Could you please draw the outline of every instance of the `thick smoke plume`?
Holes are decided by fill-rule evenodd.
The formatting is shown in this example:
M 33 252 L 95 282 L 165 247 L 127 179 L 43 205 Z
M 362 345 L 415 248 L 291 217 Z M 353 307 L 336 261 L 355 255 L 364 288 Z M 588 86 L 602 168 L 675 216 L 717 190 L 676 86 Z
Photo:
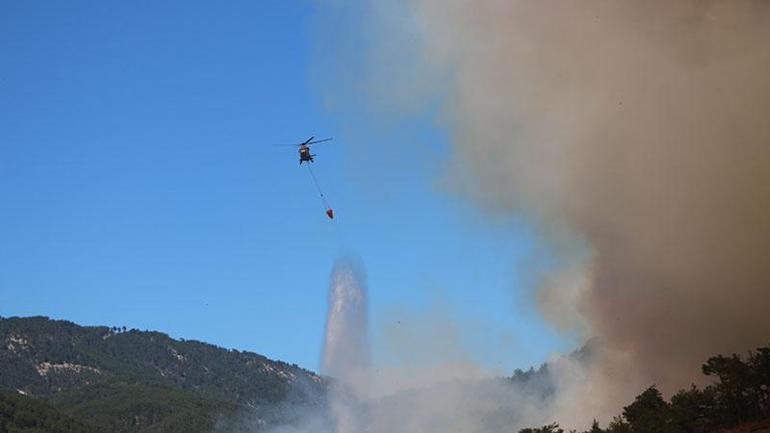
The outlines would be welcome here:
M 618 407 L 653 382 L 668 392 L 700 379 L 700 364 L 713 353 L 741 352 L 766 343 L 770 337 L 770 51 L 770 2 L 759 0 L 584 0 L 408 0 L 373 4 L 369 16 L 371 48 L 367 95 L 387 112 L 410 111 L 443 81 L 442 118 L 449 129 L 452 149 L 446 184 L 471 196 L 489 210 L 527 216 L 569 264 L 567 270 L 547 278 L 539 295 L 542 312 L 560 328 L 580 331 L 598 347 L 582 393 L 570 400 L 597 404 L 591 408 L 566 408 L 560 413 L 585 417 L 617 414 Z
M 564 1 L 548 0 L 414 0 L 409 6 L 425 36 L 425 54 L 430 66 L 449 76 L 449 101 L 445 109 L 455 151 L 449 177 L 491 209 L 529 215 L 557 247 L 573 252 L 575 243 L 585 246 L 578 273 L 571 267 L 567 278 L 555 276 L 540 294 L 543 312 L 565 326 L 580 325 L 604 347 L 594 382 L 607 385 L 594 390 L 594 398 L 627 398 L 654 382 L 668 392 L 698 379 L 700 363 L 714 353 L 741 352 L 766 343 L 770 335 L 770 72 L 770 2 L 741 0 Z M 564 320 L 565 313 L 577 314 L 580 318 Z

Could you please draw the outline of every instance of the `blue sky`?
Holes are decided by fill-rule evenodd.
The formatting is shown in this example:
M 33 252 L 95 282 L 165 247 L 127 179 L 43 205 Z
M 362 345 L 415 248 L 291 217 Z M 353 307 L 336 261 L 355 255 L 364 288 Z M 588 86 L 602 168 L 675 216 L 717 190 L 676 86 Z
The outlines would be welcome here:
M 400 319 L 418 320 L 437 308 L 459 325 L 471 359 L 504 372 L 544 361 L 545 356 L 569 347 L 569 339 L 558 336 L 538 318 L 530 295 L 538 275 L 548 263 L 548 252 L 529 228 L 518 220 L 486 217 L 468 202 L 437 186 L 444 152 L 449 151 L 446 134 L 428 114 L 415 114 L 390 122 L 377 122 L 377 114 L 356 112 L 357 106 L 330 107 L 327 99 L 340 91 L 340 81 L 329 77 L 338 52 L 327 43 L 351 34 L 344 50 L 348 61 L 366 48 L 357 42 L 355 14 L 332 21 L 316 1 L 232 2 L 220 6 L 209 2 L 20 2 L 0 0 L 0 316 L 46 315 L 85 324 L 160 330 L 171 335 L 264 354 L 316 370 L 325 318 L 327 281 L 334 258 L 352 251 L 367 265 L 374 340 Z M 271 143 L 301 140 L 310 135 L 336 138 L 313 149 L 318 155 L 315 171 L 338 217 L 328 222 L 306 171 L 298 167 L 293 149 L 271 147 Z M 334 26 L 335 38 L 318 41 L 326 26 Z

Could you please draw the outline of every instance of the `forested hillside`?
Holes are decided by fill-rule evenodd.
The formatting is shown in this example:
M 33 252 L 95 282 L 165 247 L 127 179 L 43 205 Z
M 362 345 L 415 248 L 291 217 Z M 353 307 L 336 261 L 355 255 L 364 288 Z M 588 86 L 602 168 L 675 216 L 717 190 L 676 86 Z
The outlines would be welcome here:
M 659 390 L 653 385 L 644 391 L 603 429 L 596 421 L 588 433 L 705 433 L 721 431 L 770 431 L 770 355 L 770 345 L 752 351 L 744 358 L 736 354 L 729 356 L 719 355 L 709 358 L 702 366 L 703 374 L 715 378 L 714 383 L 702 389 L 694 386 L 679 391 L 666 401 Z M 519 433 L 564 433 L 557 423 L 536 428 L 523 429 Z
M 309 371 L 253 353 L 228 350 L 201 342 L 177 340 L 161 333 L 103 327 L 83 327 L 70 322 L 35 317 L 31 318 L 0 318 L 0 433 L 155 433 L 251 433 L 279 425 L 290 425 L 302 421 L 297 417 L 315 413 L 325 420 L 328 381 Z M 715 379 L 713 384 L 701 389 L 693 387 L 679 391 L 667 401 L 654 386 L 644 391 L 603 429 L 597 422 L 587 433 L 708 433 L 720 431 L 762 431 L 770 415 L 770 350 L 770 346 L 751 351 L 744 358 L 737 355 L 710 357 L 702 366 L 703 373 Z M 550 405 L 556 392 L 548 364 L 536 370 L 516 371 L 510 378 L 487 380 L 500 384 L 506 384 L 541 405 Z M 504 432 L 516 419 L 516 413 L 494 410 L 485 414 L 484 424 Z M 418 389 L 382 399 L 381 405 L 401 404 L 420 394 Z M 538 428 L 523 429 L 521 433 L 564 433 L 556 423 Z M 485 389 L 500 389 L 479 382 L 461 384 L 470 394 Z M 570 356 L 579 361 L 591 355 L 588 345 Z
M 37 432 L 64 433 L 101 433 L 101 431 L 93 426 L 85 424 L 63 413 L 45 402 L 8 390 L 0 389 L 0 432 L 6 433 Z
M 287 422 L 285 408 L 291 406 L 322 407 L 327 383 L 321 377 L 297 366 L 271 360 L 258 354 L 225 349 L 201 342 L 176 340 L 162 333 L 104 327 L 83 327 L 67 321 L 57 321 L 42 317 L 26 318 L 0 318 L 0 388 L 7 388 L 26 402 L 33 397 L 46 400 L 36 411 L 51 410 L 108 432 L 208 432 L 215 426 L 228 425 L 228 431 L 238 431 L 237 424 L 253 427 Z

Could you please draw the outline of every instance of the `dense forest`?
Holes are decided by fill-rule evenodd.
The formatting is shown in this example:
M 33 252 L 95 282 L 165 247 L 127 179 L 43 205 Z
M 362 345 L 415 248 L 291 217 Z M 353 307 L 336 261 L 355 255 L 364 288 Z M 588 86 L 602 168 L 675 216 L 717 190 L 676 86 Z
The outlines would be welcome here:
M 290 423 L 291 407 L 316 408 L 324 406 L 327 382 L 317 375 L 294 365 L 272 360 L 258 354 L 225 349 L 201 342 L 176 340 L 164 334 L 116 327 L 83 327 L 67 321 L 57 321 L 42 317 L 0 319 L 0 432 L 89 432 L 140 433 L 161 432 L 208 433 L 217 428 L 230 432 L 253 431 L 253 427 Z
M 750 352 L 745 360 L 736 354 L 729 356 L 720 355 L 709 358 L 702 367 L 703 374 L 715 378 L 714 383 L 702 389 L 694 386 L 679 391 L 666 401 L 659 390 L 652 386 L 645 390 L 603 429 L 595 420 L 591 429 L 584 433 L 707 433 L 730 428 L 748 422 L 766 420 L 770 417 L 770 345 Z M 519 433 L 561 433 L 565 431 L 556 423 L 536 428 L 521 429 Z
M 79 421 L 74 418 L 63 413 L 46 402 L 22 395 L 17 392 L 0 388 L 0 432 L 9 433 L 102 433 L 97 428 Z
M 328 381 L 309 371 L 253 353 L 226 349 L 195 341 L 176 340 L 162 333 L 126 329 L 122 327 L 83 327 L 67 321 L 56 321 L 43 317 L 26 318 L 0 318 L 0 433 L 207 433 L 216 432 L 243 433 L 269 429 L 274 426 L 298 424 L 297 414 L 326 413 Z M 586 433 L 709 433 L 741 424 L 770 418 L 770 350 L 769 346 L 748 353 L 747 357 L 719 355 L 709 358 L 702 367 L 704 374 L 714 379 L 711 385 L 680 390 L 667 401 L 654 386 L 645 390 L 605 427 L 595 423 Z M 546 405 L 552 401 L 555 391 L 548 364 L 537 369 L 518 370 L 504 382 Z M 499 414 L 486 422 L 503 430 L 515 420 L 515 414 Z M 522 429 L 519 433 L 564 433 L 557 423 L 536 428 Z M 585 347 L 570 356 L 578 360 L 588 356 L 589 348 Z M 409 396 L 399 395 L 392 398 L 401 399 Z
M 323 392 L 324 382 L 319 376 L 293 365 L 271 360 L 259 354 L 225 349 L 196 341 L 175 340 L 163 333 L 103 327 L 83 327 L 67 321 L 56 321 L 43 317 L 0 319 L 0 341 L 5 341 L 0 347 L 0 385 L 22 391 L 29 395 L 44 396 L 115 378 L 158 381 L 170 387 L 198 392 L 215 398 L 230 399 L 251 406 L 257 406 L 279 402 L 289 399 L 304 400 Z

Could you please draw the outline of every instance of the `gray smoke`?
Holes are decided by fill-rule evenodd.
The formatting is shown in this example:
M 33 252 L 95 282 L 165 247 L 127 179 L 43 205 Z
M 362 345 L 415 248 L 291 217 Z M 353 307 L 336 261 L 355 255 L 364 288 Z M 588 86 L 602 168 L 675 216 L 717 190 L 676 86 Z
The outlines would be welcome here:
M 770 328 L 770 82 L 770 2 L 759 0 L 585 0 L 411 0 L 372 5 L 363 26 L 370 30 L 369 78 L 363 81 L 375 105 L 388 105 L 385 111 L 410 110 L 443 79 L 442 118 L 451 135 L 452 157 L 447 169 L 446 185 L 469 196 L 491 211 L 527 216 L 570 265 L 565 271 L 547 278 L 538 297 L 544 314 L 562 329 L 578 328 L 601 346 L 592 370 L 585 372 L 586 386 L 573 400 L 594 404 L 590 409 L 568 407 L 562 412 L 585 417 L 614 413 L 643 387 L 655 383 L 668 392 L 700 379 L 699 364 L 712 354 L 739 352 L 767 343 Z
M 527 214 L 540 223 L 543 233 L 562 244 L 582 239 L 591 258 L 583 263 L 582 284 L 567 280 L 578 293 L 566 293 L 562 284 L 551 284 L 541 296 L 543 311 L 554 317 L 563 316 L 562 298 L 575 299 L 568 307 L 585 318 L 588 331 L 629 364 L 622 369 L 638 372 L 637 385 L 657 384 L 670 391 L 699 377 L 699 363 L 711 354 L 746 350 L 766 342 L 770 331 L 770 266 L 770 50 L 770 3 L 759 1 L 599 1 L 577 2 L 539 1 L 423 1 L 415 5 L 431 27 L 430 42 L 454 70 L 453 103 L 449 109 L 456 154 L 455 175 L 471 187 L 471 192 L 491 207 Z M 610 380 L 623 381 L 627 374 Z

